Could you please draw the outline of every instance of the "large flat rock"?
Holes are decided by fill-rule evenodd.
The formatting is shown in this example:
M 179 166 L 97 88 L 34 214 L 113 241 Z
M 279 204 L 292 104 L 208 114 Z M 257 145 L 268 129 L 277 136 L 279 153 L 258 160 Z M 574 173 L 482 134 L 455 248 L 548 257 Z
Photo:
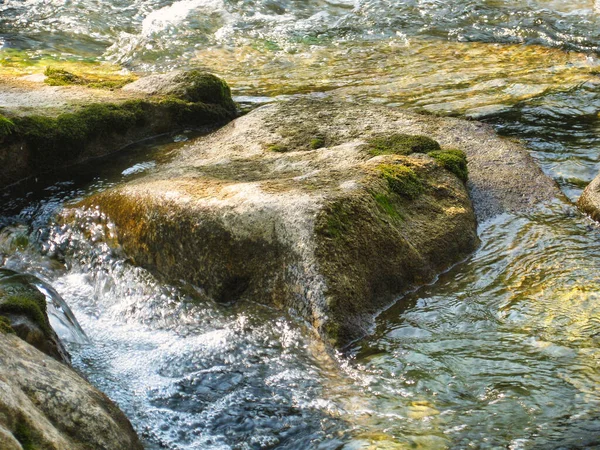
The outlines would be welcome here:
M 311 325 L 324 339 L 341 346 L 369 332 L 375 314 L 408 289 L 433 280 L 437 274 L 467 257 L 477 246 L 475 210 L 480 221 L 501 213 L 523 211 L 560 194 L 558 188 L 541 171 L 518 142 L 497 137 L 490 127 L 474 122 L 412 114 L 388 108 L 326 101 L 302 100 L 263 106 L 208 136 L 189 143 L 171 163 L 142 178 L 90 198 L 80 205 L 84 208 L 100 207 L 116 225 L 120 242 L 135 262 L 173 279 L 192 283 L 213 300 L 226 303 L 247 299 L 285 308 Z M 381 144 L 400 134 L 432 136 L 446 150 L 459 148 L 468 154 L 470 177 L 468 187 L 442 163 L 439 154 L 381 150 Z M 413 192 L 405 175 L 420 186 Z

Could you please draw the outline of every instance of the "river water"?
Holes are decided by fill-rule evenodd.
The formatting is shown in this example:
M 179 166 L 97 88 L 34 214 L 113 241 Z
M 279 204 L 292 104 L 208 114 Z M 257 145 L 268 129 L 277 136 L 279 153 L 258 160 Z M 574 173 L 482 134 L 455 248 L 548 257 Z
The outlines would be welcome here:
M 501 134 L 523 139 L 546 173 L 557 180 L 569 200 L 559 200 L 523 215 L 504 215 L 479 225 L 483 245 L 469 260 L 441 276 L 437 282 L 408 295 L 380 315 L 373 333 L 339 354 L 330 354 L 286 314 L 254 303 L 227 307 L 200 300 L 191 285 L 166 283 L 131 265 L 116 244 L 110 222 L 99 212 L 82 214 L 65 224 L 56 218 L 64 204 L 150 171 L 168 159 L 191 134 L 166 137 L 88 167 L 22 185 L 1 195 L 0 263 L 6 267 L 36 275 L 63 295 L 89 339 L 67 340 L 75 366 L 122 407 L 150 449 L 446 449 L 564 449 L 600 447 L 600 229 L 577 211 L 572 202 L 600 169 L 600 7 L 592 1 L 410 0 L 109 0 L 0 0 L 0 65 L 33 72 L 50 63 L 112 64 L 140 73 L 199 65 L 228 79 L 237 100 L 247 107 L 295 95 L 334 96 L 355 102 L 372 102 L 428 112 L 476 118 L 493 124 Z

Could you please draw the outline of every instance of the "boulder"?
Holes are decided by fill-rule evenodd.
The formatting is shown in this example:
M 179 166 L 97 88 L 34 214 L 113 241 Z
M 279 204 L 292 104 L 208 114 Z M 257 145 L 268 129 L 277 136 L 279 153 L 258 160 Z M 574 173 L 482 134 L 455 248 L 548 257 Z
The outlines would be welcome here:
M 189 143 L 172 162 L 137 180 L 88 198 L 79 208 L 100 208 L 116 225 L 120 243 L 134 262 L 174 280 L 186 280 L 217 302 L 256 301 L 285 309 L 309 323 L 324 339 L 340 347 L 369 332 L 375 314 L 407 290 L 432 281 L 438 273 L 465 259 L 478 245 L 476 216 L 465 183 L 467 176 L 465 151 L 469 159 L 469 188 L 481 221 L 499 213 L 523 210 L 558 195 L 557 185 L 544 176 L 519 143 L 497 137 L 489 127 L 473 122 L 411 114 L 387 108 L 328 101 L 301 100 L 264 106 L 210 135 Z M 65 211 L 66 219 L 82 210 Z
M 73 450 L 83 449 L 124 450 L 134 450 L 143 448 L 127 418 L 106 396 L 93 387 L 69 367 L 46 355 L 11 333 L 3 333 L 0 326 L 0 448 L 5 450 L 40 449 Z
M 88 82 L 85 78 L 63 71 L 46 71 L 46 81 L 21 78 L 0 78 L 0 188 L 25 178 L 111 153 L 142 139 L 188 127 L 200 127 L 221 125 L 233 119 L 237 113 L 226 83 L 213 75 L 194 70 L 153 76 L 127 84 L 111 82 L 106 89 L 106 82 Z
M 586 214 L 588 214 L 594 221 L 600 221 L 600 175 L 597 175 L 585 189 L 577 202 L 578 207 Z
M 217 302 L 256 301 L 286 309 L 310 324 L 321 337 L 340 347 L 366 334 L 373 325 L 373 317 L 402 293 L 433 280 L 436 275 L 466 258 L 478 245 L 476 215 L 483 221 L 501 213 L 522 211 L 560 195 L 556 184 L 546 177 L 518 142 L 497 137 L 490 127 L 474 122 L 411 114 L 383 107 L 304 99 L 269 105 L 256 110 L 212 134 L 189 143 L 174 160 L 142 178 L 91 197 L 78 206 L 101 209 L 115 223 L 120 243 L 134 262 L 174 280 L 186 280 Z M 465 186 L 467 174 L 465 152 L 468 157 L 469 181 Z

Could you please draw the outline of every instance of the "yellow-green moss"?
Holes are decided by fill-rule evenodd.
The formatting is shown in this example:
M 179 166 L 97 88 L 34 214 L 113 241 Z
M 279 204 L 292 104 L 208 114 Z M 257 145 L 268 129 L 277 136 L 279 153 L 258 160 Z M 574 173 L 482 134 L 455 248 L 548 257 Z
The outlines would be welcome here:
M 39 435 L 35 432 L 23 417 L 19 417 L 16 423 L 15 428 L 13 435 L 20 444 L 23 450 L 42 450 L 47 448 L 42 442 Z
M 425 153 L 433 151 L 440 150 L 440 146 L 438 142 L 430 138 L 425 136 L 394 133 L 389 135 L 376 136 L 368 141 L 368 149 L 370 154 L 374 156 L 385 154 L 390 154 L 409 155 L 413 153 Z
M 1 115 L 0 116 L 0 139 L 13 133 L 15 129 L 15 125 L 13 121 L 12 120 Z
M 461 181 L 466 182 L 468 179 L 467 156 L 463 151 L 456 149 L 448 149 L 428 153 L 428 155 L 435 159 L 445 168 L 457 176 Z
M 0 334 L 14 334 L 15 332 L 11 325 L 11 323 L 6 317 L 0 316 Z
M 55 68 L 48 66 L 43 74 L 46 75 L 45 83 L 52 86 L 75 85 L 80 85 L 94 88 L 111 90 L 120 88 L 129 83 L 135 80 L 133 77 L 98 78 L 91 78 L 78 75 L 62 69 Z
M 389 216 L 395 219 L 402 219 L 402 216 L 388 195 L 381 193 L 377 193 L 373 192 L 372 196 L 381 211 L 385 213 Z
M 309 145 L 312 150 L 321 148 L 325 146 L 325 139 L 323 136 L 317 135 L 310 141 Z
M 288 149 L 285 145 L 281 144 L 271 144 L 267 146 L 267 150 L 270 151 L 280 153 L 284 153 L 288 151 Z
M 397 194 L 410 199 L 415 199 L 423 192 L 424 188 L 423 182 L 421 180 L 413 170 L 401 164 L 383 164 L 377 167 L 382 177 L 386 180 L 391 191 Z

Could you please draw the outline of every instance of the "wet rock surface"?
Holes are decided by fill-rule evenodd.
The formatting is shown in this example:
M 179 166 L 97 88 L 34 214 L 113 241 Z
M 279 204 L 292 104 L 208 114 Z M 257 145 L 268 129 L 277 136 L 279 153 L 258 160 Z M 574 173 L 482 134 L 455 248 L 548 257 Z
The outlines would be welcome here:
M 522 211 L 558 196 L 558 188 L 539 169 L 518 142 L 498 138 L 489 127 L 473 122 L 410 114 L 387 108 L 325 101 L 300 100 L 260 108 L 215 133 L 190 143 L 172 163 L 145 177 L 86 200 L 83 207 L 99 207 L 116 223 L 120 241 L 135 263 L 150 268 L 172 279 L 183 279 L 196 285 L 212 299 L 226 303 L 248 299 L 288 309 L 314 327 L 322 337 L 339 347 L 369 332 L 373 315 L 404 291 L 432 280 L 440 272 L 467 257 L 477 245 L 475 210 L 480 221 L 504 212 Z M 441 143 L 441 153 L 458 148 L 468 154 L 470 177 L 468 187 L 475 205 L 474 210 L 464 183 L 437 158 L 436 151 L 378 151 L 373 143 L 399 133 L 430 136 Z

